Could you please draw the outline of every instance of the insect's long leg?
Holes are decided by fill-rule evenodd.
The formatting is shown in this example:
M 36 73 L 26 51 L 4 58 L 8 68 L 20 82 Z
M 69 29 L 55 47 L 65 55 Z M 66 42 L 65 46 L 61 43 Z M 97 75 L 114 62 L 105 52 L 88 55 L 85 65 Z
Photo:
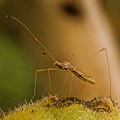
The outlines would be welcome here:
M 60 94 L 61 95 L 62 95 L 63 89 L 67 79 L 68 74 L 68 70 L 67 72 L 64 80 Z M 73 61 L 74 54 L 73 54 L 70 59 L 70 63 L 72 63 L 72 59 Z
M 101 49 L 95 53 L 93 55 L 102 51 L 105 51 L 105 53 L 107 61 L 108 71 L 110 82 L 110 99 L 111 97 L 111 75 L 110 70 L 108 57 L 107 53 L 107 49 L 105 48 L 103 48 Z
M 87 88 L 87 83 L 85 86 L 84 96 L 83 99 L 85 99 Z
M 50 87 L 51 95 L 52 93 L 52 88 L 50 76 L 50 70 L 48 68 L 48 74 Z
M 68 71 L 67 71 L 64 81 L 62 87 L 60 94 L 61 95 L 62 95 L 63 89 L 66 82 L 67 77 L 68 75 Z
M 83 61 L 78 64 L 75 68 L 79 66 L 82 62 L 86 62 L 88 59 L 89 58 L 98 53 L 102 51 L 105 51 L 107 62 L 108 70 L 110 82 L 110 98 L 111 96 L 111 75 L 110 70 L 108 57 L 107 53 L 107 49 L 105 48 L 103 48 L 93 54 L 84 59 Z
M 72 76 L 70 86 L 69 95 L 69 99 L 71 95 L 72 86 L 73 78 L 73 73 Z
M 37 77 L 37 73 L 43 71 L 48 71 L 49 81 L 51 91 L 52 93 L 52 88 L 51 84 L 50 75 L 49 71 L 52 70 L 58 70 L 60 69 L 49 68 L 48 69 L 44 69 L 36 70 L 35 79 L 34 91 L 34 95 L 33 95 L 32 99 L 35 97 L 36 93 L 36 85 Z
M 111 82 L 111 76 L 109 63 L 107 52 L 107 50 L 108 49 L 104 48 L 100 50 L 96 53 L 103 51 L 104 49 L 105 51 L 107 62 L 108 69 L 110 82 L 110 98 L 111 96 L 111 84 L 112 80 Z
M 69 61 L 71 64 L 74 56 L 74 55 L 73 53 Z

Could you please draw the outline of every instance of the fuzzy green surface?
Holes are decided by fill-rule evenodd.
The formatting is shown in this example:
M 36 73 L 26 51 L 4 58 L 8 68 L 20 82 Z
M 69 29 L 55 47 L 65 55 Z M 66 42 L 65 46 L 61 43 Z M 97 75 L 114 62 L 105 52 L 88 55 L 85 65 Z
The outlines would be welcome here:
M 119 120 L 120 118 L 120 111 L 116 107 L 112 107 L 112 112 L 98 112 L 92 111 L 92 110 L 88 108 L 84 108 L 83 105 L 75 103 L 74 103 L 70 105 L 59 108 L 58 108 L 52 104 L 54 103 L 50 100 L 50 97 L 46 97 L 41 100 L 42 101 L 37 101 L 33 103 L 34 102 L 28 103 L 24 103 L 23 105 L 19 105 L 19 107 L 14 109 L 14 111 L 9 111 L 9 114 L 1 119 L 4 120 L 89 120 Z

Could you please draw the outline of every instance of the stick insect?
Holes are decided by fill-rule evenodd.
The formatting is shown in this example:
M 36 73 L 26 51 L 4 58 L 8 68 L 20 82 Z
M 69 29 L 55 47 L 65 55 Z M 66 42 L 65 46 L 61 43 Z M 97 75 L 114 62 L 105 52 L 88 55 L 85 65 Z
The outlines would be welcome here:
M 53 53 L 50 53 L 48 49 L 39 41 L 31 31 L 26 25 L 16 18 L 12 16 L 7 15 L 6 17 L 9 18 L 11 18 L 15 20 L 20 23 L 23 27 L 25 27 L 30 34 L 31 34 L 35 41 L 37 41 L 45 50 L 49 55 L 53 61 L 53 66 L 59 67 L 57 68 L 59 69 L 52 68 L 37 70 L 36 69 L 35 81 L 34 94 L 32 98 L 33 99 L 35 97 L 36 93 L 36 87 L 37 73 L 41 71 L 48 71 L 49 81 L 51 93 L 52 93 L 52 88 L 50 78 L 50 70 L 60 70 L 58 69 L 69 71 L 73 73 L 76 77 L 85 82 L 87 82 L 93 85 L 96 83 L 93 78 L 92 78 L 79 70 L 76 68 L 80 63 L 75 67 L 71 65 L 68 61 L 60 62 L 59 62 L 56 60 L 55 59 L 52 54 Z M 110 98 L 111 96 L 111 79 L 109 65 L 108 61 L 107 52 L 106 48 L 104 48 L 98 51 L 93 54 L 91 55 L 93 55 L 102 51 L 105 51 L 107 60 L 109 74 L 110 80 Z M 67 73 L 62 87 L 61 93 L 62 93 L 65 82 L 67 75 Z

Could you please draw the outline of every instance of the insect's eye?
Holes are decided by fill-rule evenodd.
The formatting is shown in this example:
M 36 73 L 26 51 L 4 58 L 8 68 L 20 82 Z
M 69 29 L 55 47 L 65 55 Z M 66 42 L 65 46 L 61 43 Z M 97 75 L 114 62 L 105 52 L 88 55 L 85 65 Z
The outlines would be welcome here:
M 59 64 L 57 61 L 56 63 L 57 67 Z

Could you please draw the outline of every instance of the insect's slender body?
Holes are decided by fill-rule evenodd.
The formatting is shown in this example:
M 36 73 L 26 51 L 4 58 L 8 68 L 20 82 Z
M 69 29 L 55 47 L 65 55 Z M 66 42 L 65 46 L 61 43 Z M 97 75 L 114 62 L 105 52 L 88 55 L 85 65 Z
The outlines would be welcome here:
M 57 61 L 56 61 L 52 64 L 55 66 L 59 68 L 59 69 L 66 70 L 71 72 L 75 75 L 80 79 L 84 81 L 85 82 L 92 83 L 90 84 L 94 84 L 97 83 L 93 80 L 95 79 L 93 79 L 89 76 L 88 76 L 84 73 L 80 71 L 74 67 L 68 62 L 66 61 L 61 63 Z

